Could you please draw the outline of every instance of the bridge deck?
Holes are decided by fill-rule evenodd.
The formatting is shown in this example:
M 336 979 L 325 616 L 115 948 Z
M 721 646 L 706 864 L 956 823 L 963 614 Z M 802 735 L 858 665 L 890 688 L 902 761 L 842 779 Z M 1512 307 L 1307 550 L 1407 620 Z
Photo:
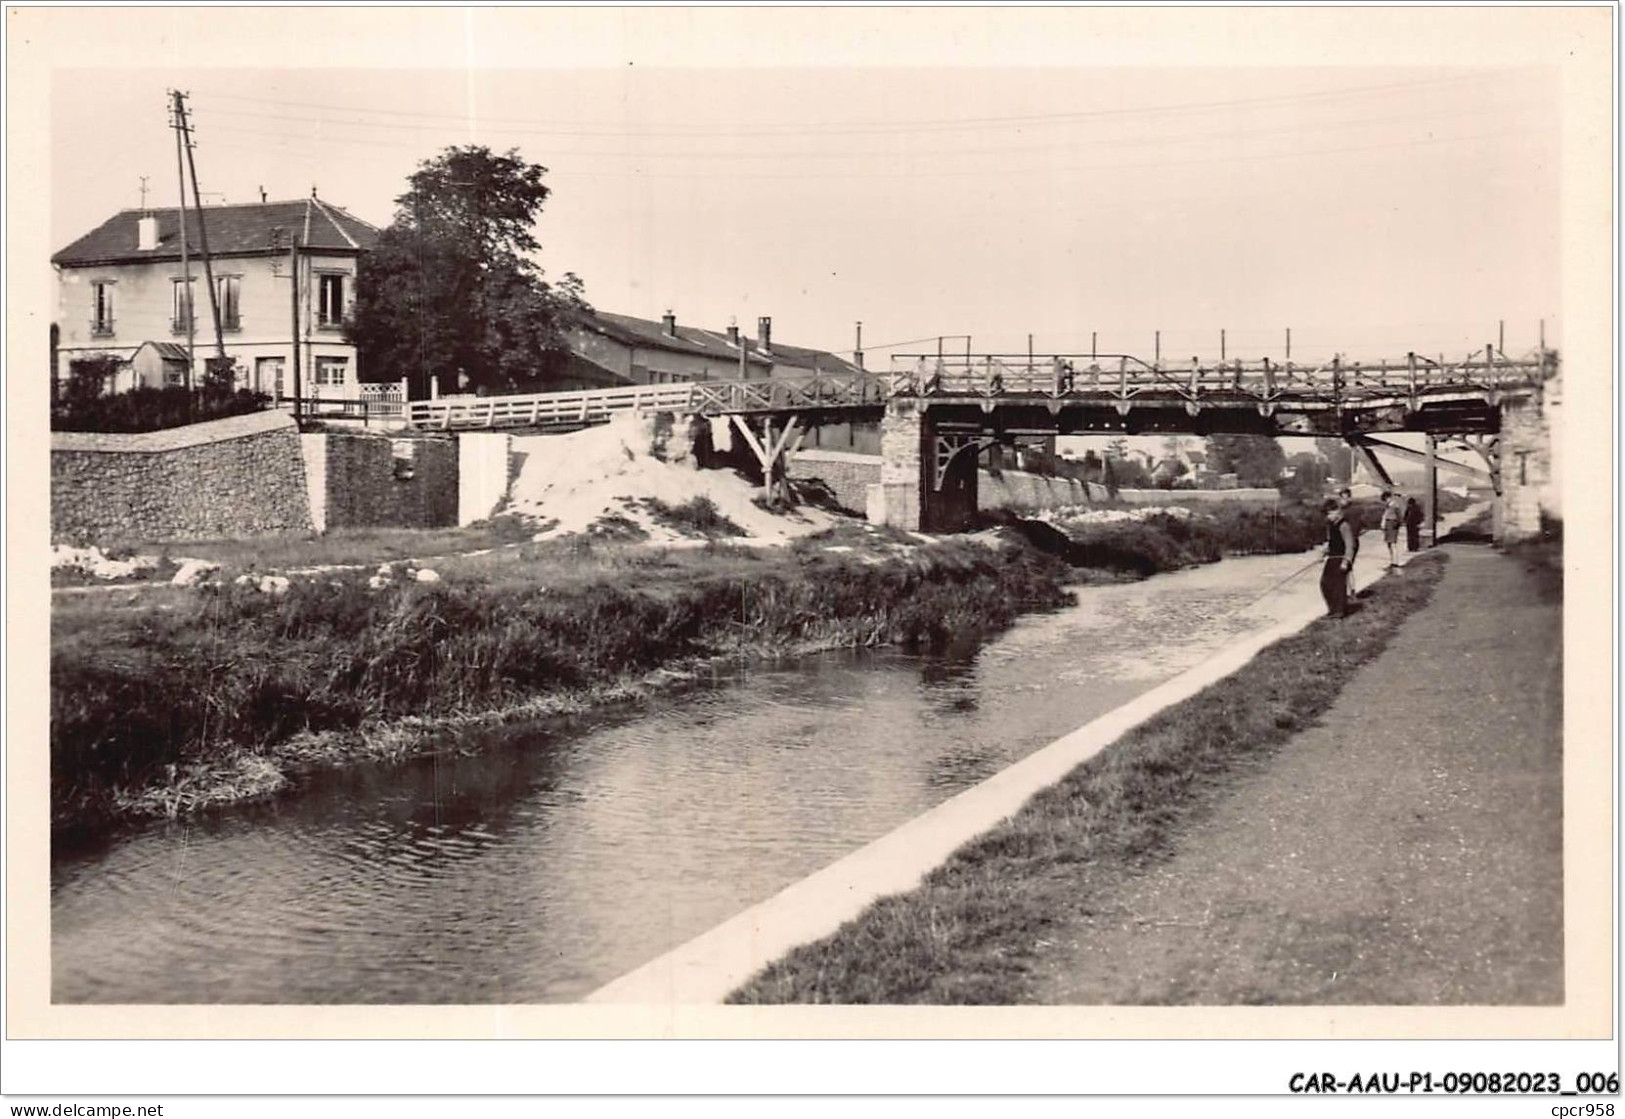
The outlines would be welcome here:
M 1056 354 L 1030 360 L 1024 355 L 963 355 L 957 358 L 909 357 L 912 364 L 891 373 L 823 374 L 794 378 L 702 382 L 487 397 L 448 397 L 405 404 L 406 419 L 417 427 L 446 430 L 521 427 L 572 429 L 605 421 L 620 412 L 662 412 L 704 416 L 811 413 L 853 416 L 880 408 L 895 397 L 912 396 L 943 406 L 974 405 L 985 411 L 1040 406 L 1054 414 L 1068 408 L 1110 408 L 1123 415 L 1137 408 L 1182 410 L 1194 418 L 1205 409 L 1256 409 L 1261 416 L 1402 410 L 1410 413 L 1457 404 L 1495 405 L 1502 395 L 1526 393 L 1556 372 L 1556 355 L 1513 361 L 1488 351 L 1452 366 L 1409 355 L 1399 362 L 1335 362 L 1312 369 L 1267 361 L 1193 364 L 1184 369 L 1149 364 L 1124 354 L 1106 360 Z

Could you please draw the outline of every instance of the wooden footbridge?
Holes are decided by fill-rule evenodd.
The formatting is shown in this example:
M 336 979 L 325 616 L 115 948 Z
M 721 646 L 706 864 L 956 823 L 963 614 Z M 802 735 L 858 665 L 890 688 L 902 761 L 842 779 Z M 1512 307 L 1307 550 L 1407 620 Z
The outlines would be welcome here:
M 941 528 L 965 521 L 966 489 L 974 512 L 975 450 L 997 443 L 1060 435 L 1103 433 L 1242 433 L 1275 436 L 1326 436 L 1346 439 L 1385 477 L 1371 451 L 1382 448 L 1413 456 L 1417 451 L 1384 442 L 1382 435 L 1410 432 L 1469 440 L 1485 459 L 1486 473 L 1500 490 L 1501 431 L 1508 411 L 1539 403 L 1546 383 L 1559 373 L 1558 354 L 1544 348 L 1514 359 L 1491 344 L 1456 361 L 1414 353 L 1379 360 L 1336 359 L 1313 367 L 1266 359 L 1166 364 L 1127 354 L 898 354 L 886 373 L 851 373 L 634 386 L 580 391 L 411 401 L 404 406 L 409 424 L 430 430 L 575 430 L 629 412 L 725 418 L 742 433 L 770 479 L 808 428 L 834 422 L 881 422 L 883 471 L 905 509 L 896 520 L 911 527 Z
M 981 425 L 1019 434 L 1062 434 L 1092 430 L 1208 431 L 1238 429 L 1262 433 L 1335 435 L 1368 430 L 1479 433 L 1495 430 L 1495 409 L 1503 395 L 1527 394 L 1557 372 L 1557 356 L 1549 350 L 1533 357 L 1510 358 L 1490 346 L 1454 363 L 1417 354 L 1374 362 L 1335 360 L 1315 367 L 1269 361 L 1193 362 L 1186 368 L 1150 363 L 1132 355 L 896 355 L 891 372 L 701 382 L 496 396 L 455 396 L 407 402 L 404 415 L 414 427 L 439 430 L 522 428 L 575 430 L 624 412 L 852 419 L 852 413 L 881 410 L 894 398 L 914 398 L 935 407 L 973 406 L 982 414 L 1017 422 Z M 1026 424 L 1035 408 L 1054 419 Z

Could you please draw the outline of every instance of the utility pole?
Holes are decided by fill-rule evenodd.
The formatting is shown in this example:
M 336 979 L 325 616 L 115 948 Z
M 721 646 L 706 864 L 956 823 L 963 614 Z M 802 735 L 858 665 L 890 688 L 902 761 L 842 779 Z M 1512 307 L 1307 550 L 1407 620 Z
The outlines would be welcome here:
M 294 402 L 294 416 L 296 423 L 301 422 L 303 409 L 299 331 L 299 280 L 297 247 L 299 234 L 297 230 L 290 230 L 289 246 L 291 305 L 291 331 L 292 371 Z
M 182 132 L 174 115 L 174 105 L 178 103 L 179 94 L 173 94 L 171 127 L 175 129 L 177 150 L 177 174 L 179 193 L 179 206 L 178 213 L 183 295 L 181 303 L 184 309 L 186 336 L 187 362 L 184 382 L 189 402 L 193 383 L 194 345 L 195 336 L 193 310 L 192 286 L 188 250 L 188 235 L 186 225 L 186 204 L 183 139 Z
M 1430 433 L 1425 436 L 1424 482 L 1425 510 L 1425 520 L 1428 527 L 1428 547 L 1434 547 L 1438 541 L 1437 490 L 1437 437 Z
M 864 354 L 862 342 L 862 320 L 856 321 L 856 338 L 854 356 L 854 362 L 860 369 L 864 368 Z
M 227 358 L 224 346 L 221 322 L 208 245 L 205 219 L 197 180 L 192 140 L 185 101 L 186 94 L 180 91 L 172 91 L 174 101 L 175 123 L 185 154 L 199 221 L 200 240 L 216 344 L 216 362 L 223 371 Z

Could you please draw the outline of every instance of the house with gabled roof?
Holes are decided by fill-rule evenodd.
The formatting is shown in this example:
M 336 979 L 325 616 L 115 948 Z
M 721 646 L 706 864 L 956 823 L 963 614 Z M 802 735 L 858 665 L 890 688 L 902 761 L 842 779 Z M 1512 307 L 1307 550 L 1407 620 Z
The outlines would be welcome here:
M 312 399 L 357 399 L 360 395 L 358 354 L 344 338 L 343 323 L 353 303 L 359 262 L 378 237 L 379 229 L 313 194 L 305 200 L 209 206 L 185 211 L 185 263 L 179 210 L 122 210 L 51 256 L 57 279 L 57 376 L 68 377 L 76 360 L 112 353 L 128 362 L 119 386 L 183 382 L 189 365 L 194 383 L 201 383 L 206 359 L 216 354 L 215 330 L 202 259 L 204 232 L 207 236 L 222 338 L 239 386 L 284 399 L 293 396 L 295 356 L 301 373 L 300 396 Z
M 600 369 L 629 384 L 653 384 L 808 375 L 819 372 L 861 373 L 860 368 L 835 353 L 773 342 L 771 318 L 759 318 L 756 338 L 743 336 L 735 324 L 718 331 L 679 324 L 670 310 L 658 321 L 596 310 L 581 320 L 569 333 L 573 360 Z

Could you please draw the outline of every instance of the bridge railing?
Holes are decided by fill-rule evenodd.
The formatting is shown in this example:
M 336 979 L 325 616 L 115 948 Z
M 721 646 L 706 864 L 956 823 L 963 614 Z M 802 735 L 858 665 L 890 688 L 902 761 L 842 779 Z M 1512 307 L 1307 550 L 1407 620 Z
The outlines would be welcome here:
M 419 428 L 445 429 L 532 426 L 571 426 L 602 422 L 617 413 L 631 411 L 693 412 L 694 383 L 684 383 L 529 394 L 451 397 L 410 402 L 405 406 L 408 421 Z
M 446 397 L 409 402 L 405 407 L 409 421 L 418 427 L 446 429 L 527 426 L 575 426 L 601 422 L 624 411 L 694 413 L 710 415 L 816 409 L 822 407 L 882 406 L 893 393 L 893 378 L 886 375 L 822 373 L 803 377 L 698 382 L 514 395 Z
M 821 373 L 807 376 L 755 380 L 698 382 L 693 385 L 695 410 L 708 414 L 717 414 L 881 405 L 894 394 L 894 377 L 867 373 Z
M 1132 355 L 1046 355 L 1042 360 L 1023 355 L 893 355 L 895 391 L 926 395 L 993 397 L 1019 395 L 1058 398 L 1097 395 L 1124 401 L 1147 396 L 1173 396 L 1193 401 L 1248 397 L 1265 403 L 1289 394 L 1296 400 L 1333 403 L 1373 396 L 1424 395 L 1444 391 L 1488 391 L 1540 382 L 1556 369 L 1552 357 L 1511 360 L 1489 348 L 1452 363 L 1409 354 L 1397 361 L 1383 360 L 1373 364 L 1336 359 L 1313 367 L 1265 360 L 1152 364 Z
M 1263 360 L 1193 361 L 1184 366 L 1148 363 L 1132 355 L 957 355 L 897 355 L 892 373 L 820 373 L 797 377 L 710 381 L 498 396 L 460 396 L 402 403 L 405 420 L 420 428 L 573 427 L 602 422 L 622 411 L 712 415 L 765 413 L 880 406 L 895 395 L 1001 398 L 1028 396 L 1048 400 L 1166 401 L 1275 403 L 1284 399 L 1313 408 L 1402 397 L 1418 403 L 1430 395 L 1459 392 L 1483 393 L 1537 383 L 1556 372 L 1555 355 L 1512 361 L 1488 347 L 1453 364 L 1409 353 L 1400 361 L 1346 362 L 1339 358 L 1313 367 Z

